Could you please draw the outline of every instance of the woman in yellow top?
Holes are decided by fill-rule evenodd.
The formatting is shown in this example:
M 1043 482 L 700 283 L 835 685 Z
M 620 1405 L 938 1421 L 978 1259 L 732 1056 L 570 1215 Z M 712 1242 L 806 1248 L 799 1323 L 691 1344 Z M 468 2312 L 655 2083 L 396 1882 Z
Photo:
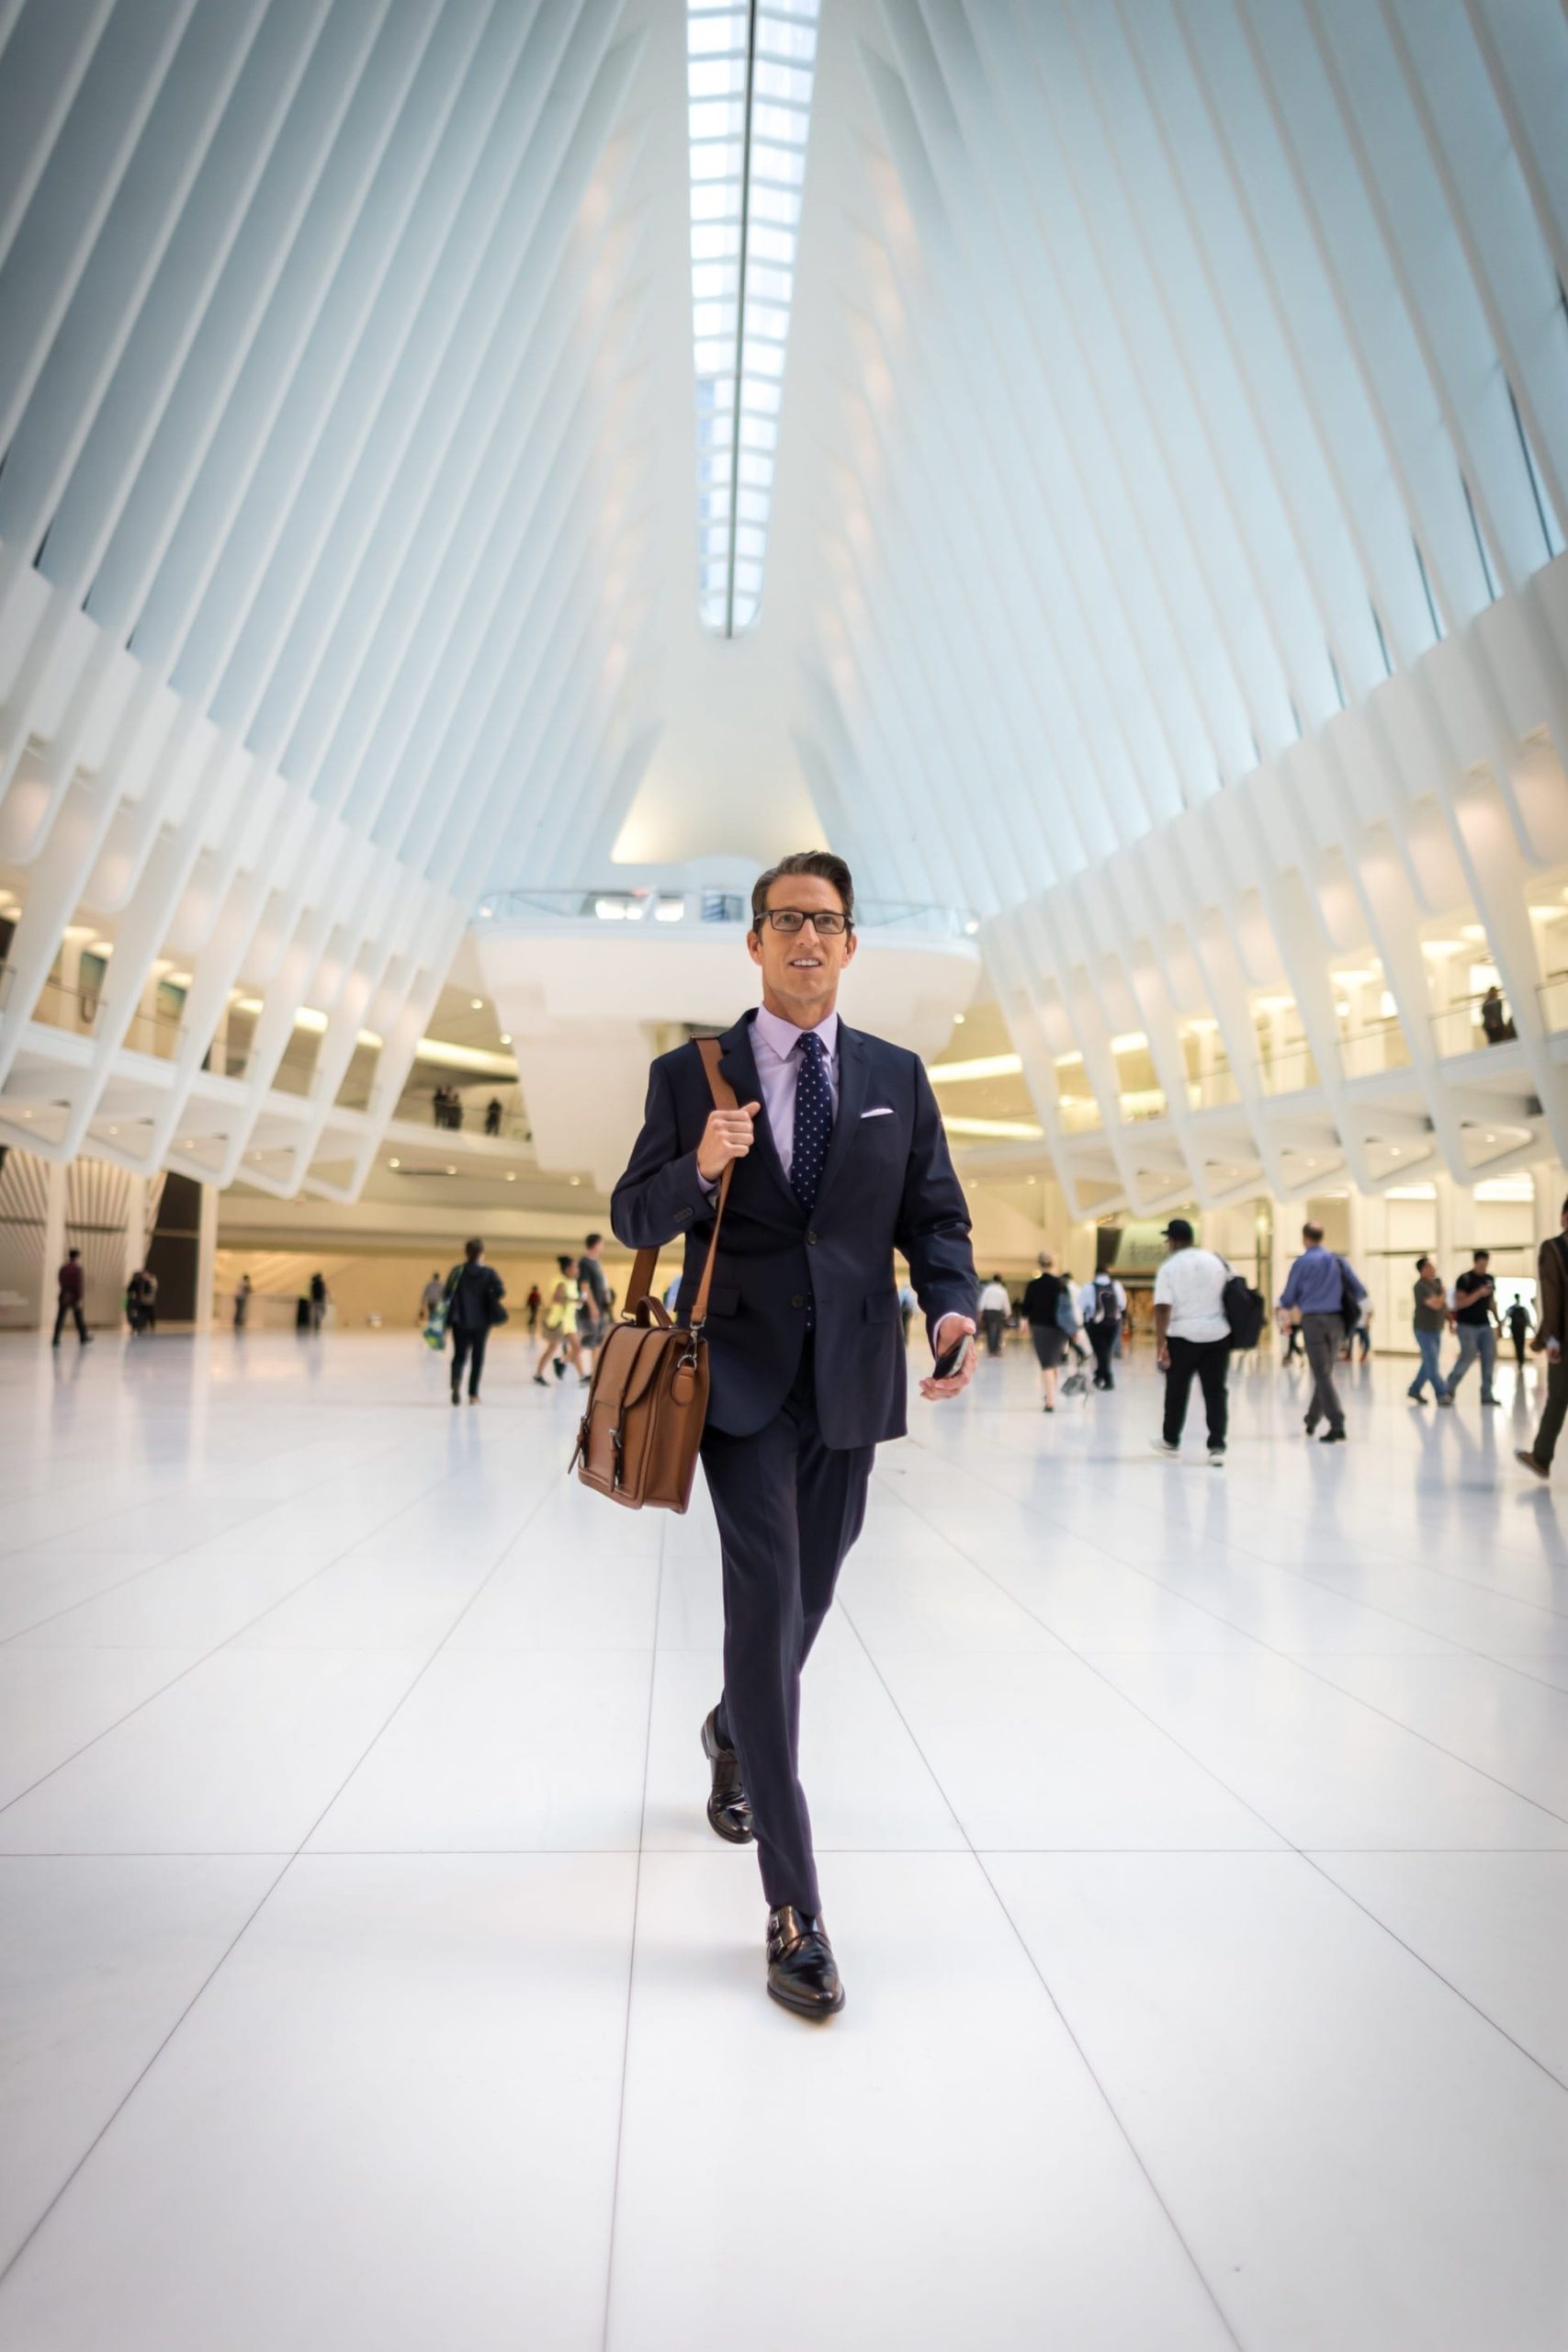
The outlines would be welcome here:
M 558 1279 L 549 1295 L 542 1318 L 544 1339 L 533 1377 L 536 1385 L 547 1385 L 546 1365 L 554 1355 L 558 1378 L 562 1375 L 569 1363 L 576 1368 L 582 1378 L 582 1359 L 576 1326 L 581 1293 L 576 1272 L 576 1261 L 570 1254 L 558 1257 Z

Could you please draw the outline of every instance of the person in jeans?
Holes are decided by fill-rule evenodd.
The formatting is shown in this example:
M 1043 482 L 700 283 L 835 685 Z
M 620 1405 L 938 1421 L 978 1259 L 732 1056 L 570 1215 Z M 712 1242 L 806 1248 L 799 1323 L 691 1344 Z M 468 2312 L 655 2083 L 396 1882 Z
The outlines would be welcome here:
M 1192 1225 L 1185 1219 L 1173 1218 L 1164 1232 L 1169 1253 L 1156 1274 L 1154 1294 L 1156 1363 L 1167 1378 L 1162 1437 L 1151 1442 L 1156 1453 L 1178 1454 L 1193 1377 L 1201 1385 L 1206 1412 L 1209 1463 L 1217 1468 L 1224 1464 L 1227 1437 L 1227 1371 L 1232 1335 L 1222 1298 L 1230 1272 L 1224 1259 L 1196 1244 Z
M 1516 1292 L 1504 1318 L 1514 1346 L 1517 1368 L 1522 1370 L 1525 1364 L 1529 1334 L 1529 1314 L 1521 1294 Z
M 66 1261 L 59 1267 L 57 1276 L 58 1301 L 51 1346 L 60 1347 L 62 1329 L 68 1316 L 73 1323 L 80 1345 L 90 1344 L 92 1336 L 87 1329 L 84 1314 L 85 1273 L 79 1249 L 73 1248 L 68 1250 Z
M 583 1253 L 578 1261 L 579 1304 L 577 1313 L 577 1331 L 580 1346 L 580 1385 L 590 1384 L 594 1354 L 607 1333 L 611 1309 L 610 1292 L 601 1261 L 604 1236 L 597 1231 L 586 1235 Z
M 1442 1407 L 1452 1406 L 1452 1395 L 1439 1370 L 1440 1341 L 1449 1320 L 1444 1286 L 1429 1256 L 1424 1254 L 1416 1262 L 1416 1277 L 1414 1288 L 1414 1332 L 1421 1365 L 1406 1393 L 1412 1400 L 1425 1402 L 1424 1388 L 1429 1381 L 1436 1402 Z
M 1563 1200 L 1560 1233 L 1541 1244 L 1538 1266 L 1538 1324 L 1532 1346 L 1545 1354 L 1547 1397 L 1531 1449 L 1516 1453 L 1519 1463 L 1543 1480 L 1549 1476 L 1556 1446 L 1568 1409 L 1568 1201 Z
M 1359 1306 L 1367 1292 L 1345 1259 L 1325 1250 L 1322 1227 L 1309 1222 L 1303 1228 L 1303 1250 L 1292 1266 L 1279 1306 L 1300 1310 L 1303 1340 L 1314 1384 L 1303 1423 L 1310 1437 L 1322 1419 L 1328 1422 L 1322 1442 L 1342 1442 L 1346 1437 L 1344 1408 L 1334 1381 L 1334 1367 L 1347 1331 L 1346 1295 Z
M 1489 1253 L 1483 1250 L 1472 1252 L 1472 1265 L 1459 1275 L 1455 1287 L 1452 1319 L 1461 1351 L 1448 1381 L 1451 1395 L 1457 1388 L 1478 1356 L 1482 1366 L 1482 1405 L 1499 1405 L 1494 1384 L 1497 1348 L 1495 1286 L 1489 1271 Z
M 450 1272 L 446 1287 L 448 1305 L 447 1325 L 452 1340 L 451 1402 L 459 1406 L 465 1363 L 468 1368 L 468 1399 L 470 1406 L 478 1405 L 490 1328 L 505 1317 L 501 1310 L 505 1288 L 499 1274 L 484 1262 L 484 1243 L 478 1238 L 466 1242 L 464 1262 Z

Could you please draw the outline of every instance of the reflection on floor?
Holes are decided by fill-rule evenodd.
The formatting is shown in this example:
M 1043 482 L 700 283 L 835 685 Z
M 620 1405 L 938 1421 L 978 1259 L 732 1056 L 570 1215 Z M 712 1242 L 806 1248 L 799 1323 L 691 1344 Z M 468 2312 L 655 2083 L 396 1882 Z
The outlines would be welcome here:
M 1266 1365 L 1239 1379 L 1229 1467 L 1154 1457 L 1151 1374 L 1043 1419 L 1021 1355 L 986 1366 L 962 1407 L 916 1408 L 914 1440 L 883 1453 L 869 1525 L 808 1679 L 807 1768 L 850 2006 L 826 2031 L 792 2021 L 762 1998 L 755 1862 L 706 1833 L 697 1724 L 715 1693 L 720 1634 L 711 1522 L 613 1511 L 563 1476 L 577 1394 L 536 1391 L 509 1335 L 478 1412 L 446 1404 L 441 1366 L 412 1336 L 0 1346 L 0 2346 L 7 2352 L 466 2352 L 973 2346 L 975 2351 L 1562 2352 L 1568 2200 L 1568 1498 L 1515 1474 L 1536 1377 L 1495 1412 L 1411 1407 L 1396 1362 L 1350 1375 L 1352 1442 L 1327 1450 L 1303 1439 L 1299 1379 Z

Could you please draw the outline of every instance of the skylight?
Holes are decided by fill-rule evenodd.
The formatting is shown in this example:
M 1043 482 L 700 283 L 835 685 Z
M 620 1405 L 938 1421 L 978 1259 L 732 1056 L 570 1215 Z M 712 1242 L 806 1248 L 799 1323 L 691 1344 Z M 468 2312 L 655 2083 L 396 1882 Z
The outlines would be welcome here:
M 812 90 L 819 0 L 688 0 L 688 69 L 694 330 L 697 405 L 700 614 L 705 627 L 733 638 L 752 625 L 760 608 Z

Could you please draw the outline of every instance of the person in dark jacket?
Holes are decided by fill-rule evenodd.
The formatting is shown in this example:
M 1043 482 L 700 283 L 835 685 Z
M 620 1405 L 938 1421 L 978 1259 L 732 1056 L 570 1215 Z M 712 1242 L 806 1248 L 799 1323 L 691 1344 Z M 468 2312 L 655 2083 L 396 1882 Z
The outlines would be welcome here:
M 476 1238 L 466 1242 L 464 1263 L 452 1269 L 447 1280 L 447 1329 L 452 1337 L 451 1402 L 459 1406 L 465 1363 L 468 1368 L 468 1402 L 477 1406 L 490 1329 L 503 1319 L 504 1285 L 496 1271 L 484 1263 L 484 1241 Z
M 91 1343 L 91 1335 L 87 1330 L 84 1315 L 85 1274 L 79 1249 L 68 1250 L 67 1259 L 59 1268 L 57 1276 L 58 1295 L 57 1313 L 51 1345 L 60 1346 L 62 1329 L 68 1316 L 73 1321 L 80 1345 Z
M 1024 1291 L 1021 1312 L 1028 1327 L 1040 1371 L 1044 1411 L 1055 1411 L 1058 1371 L 1067 1350 L 1067 1335 L 1058 1318 L 1058 1302 L 1067 1292 L 1067 1284 L 1057 1270 L 1055 1256 L 1046 1251 L 1038 1258 L 1039 1272 Z

